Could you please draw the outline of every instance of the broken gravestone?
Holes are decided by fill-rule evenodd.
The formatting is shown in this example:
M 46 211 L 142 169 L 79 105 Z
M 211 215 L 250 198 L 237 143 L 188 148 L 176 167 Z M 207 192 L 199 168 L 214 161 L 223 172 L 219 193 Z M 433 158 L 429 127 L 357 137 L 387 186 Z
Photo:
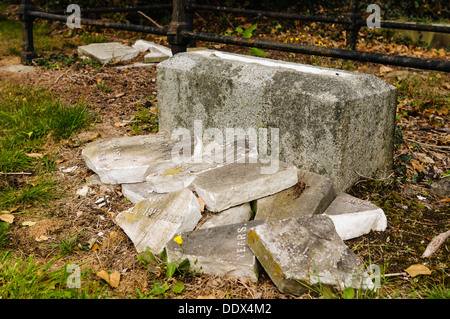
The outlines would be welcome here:
M 136 204 L 145 199 L 149 196 L 149 194 L 153 192 L 153 190 L 151 186 L 146 182 L 143 182 L 139 183 L 135 183 L 129 184 L 125 183 L 121 185 L 122 189 L 122 195 L 133 203 Z
M 251 228 L 248 234 L 248 244 L 271 279 L 281 292 L 299 295 L 305 292 L 307 286 L 318 284 L 334 286 L 343 289 L 351 287 L 358 289 L 371 289 L 373 286 L 361 260 L 346 246 L 336 232 L 332 220 L 324 215 L 313 215 L 315 216 L 268 221 L 264 224 Z
M 309 172 L 303 170 L 299 170 L 298 175 L 298 184 L 275 194 L 265 197 L 256 200 L 254 205 L 255 213 L 255 219 L 259 219 L 264 218 L 269 220 L 284 219 L 292 217 L 310 216 L 316 214 L 321 214 L 330 204 L 335 199 L 335 194 L 332 181 L 325 176 Z
M 94 43 L 84 46 L 78 46 L 78 52 L 79 54 L 96 60 L 103 64 L 108 63 L 114 60 L 124 61 L 133 59 L 139 55 L 139 51 L 131 47 L 115 42 L 109 43 Z
M 244 203 L 244 204 L 237 206 L 229 208 L 221 212 L 214 214 L 207 219 L 199 228 L 199 229 L 215 227 L 244 222 L 249 221 L 253 215 L 253 212 L 250 203 Z
M 170 192 L 175 191 L 189 187 L 199 174 L 231 163 L 249 162 L 251 157 L 256 162 L 256 155 L 251 152 L 251 147 L 246 140 L 228 143 L 221 145 L 212 141 L 204 141 L 186 136 L 181 136 L 180 141 L 172 150 L 172 162 L 164 166 L 164 170 L 155 171 L 147 176 L 146 180 L 153 191 L 160 193 Z
M 204 201 L 209 211 L 222 211 L 230 207 L 238 205 L 266 196 L 273 194 L 290 187 L 294 185 L 298 182 L 297 171 L 297 167 L 282 162 L 278 162 L 278 168 L 275 173 L 267 174 L 263 173 L 265 165 L 259 161 L 256 163 L 233 163 L 199 174 L 193 183 L 196 192 Z
M 82 157 L 85 161 L 87 166 L 97 174 L 102 182 L 108 184 L 136 183 L 143 182 L 145 178 L 153 169 L 157 170 L 160 165 L 168 165 L 171 161 L 171 151 L 176 141 L 172 140 L 168 134 L 152 134 L 148 135 L 115 138 L 99 139 L 86 145 L 82 152 Z
M 130 209 L 120 213 L 116 218 L 116 222 L 124 231 L 133 242 L 138 252 L 145 251 L 147 246 L 153 254 L 160 254 L 167 243 L 175 234 L 193 230 L 201 218 L 200 206 L 198 200 L 191 191 L 186 189 L 181 191 L 164 194 L 150 194 L 148 198 L 140 202 Z
M 151 51 L 143 57 L 146 63 L 156 63 L 161 62 L 171 57 L 172 55 L 171 49 L 161 45 L 156 44 L 156 43 L 143 40 L 138 40 L 132 47 L 142 52 Z
M 346 240 L 358 237 L 368 233 L 371 231 L 384 231 L 387 226 L 387 220 L 383 210 L 372 203 L 371 202 L 362 200 L 345 193 L 340 193 L 324 212 L 324 215 L 328 216 L 333 222 L 338 233 L 342 240 Z
M 182 240 L 181 246 L 173 240 L 169 241 L 166 247 L 169 261 L 179 262 L 188 257 L 192 270 L 207 274 L 219 276 L 231 276 L 249 279 L 255 282 L 258 280 L 259 270 L 259 265 L 255 256 L 247 245 L 247 235 L 249 228 L 262 224 L 265 220 L 255 220 L 242 223 L 228 225 L 217 227 L 207 228 L 179 234 Z

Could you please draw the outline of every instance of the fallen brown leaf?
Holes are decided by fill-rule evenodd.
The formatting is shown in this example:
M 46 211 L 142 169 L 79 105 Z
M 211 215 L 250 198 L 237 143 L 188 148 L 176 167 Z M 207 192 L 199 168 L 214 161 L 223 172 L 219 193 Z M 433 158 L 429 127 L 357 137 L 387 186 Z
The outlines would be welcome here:
M 418 275 L 427 275 L 431 274 L 432 271 L 427 267 L 421 264 L 416 264 L 412 265 L 404 270 L 412 277 L 414 277 Z
M 28 154 L 24 154 L 27 156 L 33 158 L 42 158 L 44 155 L 41 153 L 26 153 Z
M 116 272 L 109 275 L 105 270 L 101 270 L 101 271 L 96 273 L 97 276 L 104 280 L 113 288 L 117 288 L 119 284 L 120 280 L 120 274 Z
M 35 238 L 36 241 L 39 242 L 45 241 L 49 239 L 50 238 L 44 235 L 42 235 L 40 236 Z
M 127 125 L 128 123 L 116 121 L 114 124 L 114 126 L 121 127 L 123 127 Z
M 116 272 L 114 273 L 112 273 L 109 277 L 109 283 L 111 287 L 116 288 L 118 287 L 120 280 L 120 274 Z
M 13 223 L 15 217 L 13 215 L 9 214 L 0 214 L 0 220 L 6 222 L 10 224 Z
M 101 271 L 96 273 L 96 275 L 107 282 L 109 282 L 109 275 L 105 270 L 101 270 Z
M 383 74 L 386 73 L 393 71 L 393 69 L 389 67 L 383 65 L 383 66 L 380 67 L 379 72 Z

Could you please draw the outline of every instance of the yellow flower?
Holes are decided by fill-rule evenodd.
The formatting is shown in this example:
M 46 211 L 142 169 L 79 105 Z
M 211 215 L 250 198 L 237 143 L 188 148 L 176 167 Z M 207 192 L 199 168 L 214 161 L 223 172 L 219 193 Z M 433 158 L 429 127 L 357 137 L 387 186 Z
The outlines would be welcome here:
M 181 237 L 182 236 L 176 236 L 174 239 L 174 241 L 180 245 L 182 245 L 183 241 Z

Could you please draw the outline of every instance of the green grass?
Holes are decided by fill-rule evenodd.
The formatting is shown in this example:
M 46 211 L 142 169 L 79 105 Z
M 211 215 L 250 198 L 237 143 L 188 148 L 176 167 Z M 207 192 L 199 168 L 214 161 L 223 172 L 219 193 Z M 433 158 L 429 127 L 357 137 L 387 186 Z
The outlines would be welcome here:
M 83 101 L 79 101 L 76 105 L 71 106 L 57 99 L 49 92 L 43 89 L 36 89 L 3 82 L 0 86 L 0 172 L 4 173 L 0 177 L 0 211 L 19 205 L 32 205 L 37 203 L 46 204 L 60 195 L 56 186 L 48 175 L 56 166 L 56 154 L 47 153 L 43 148 L 49 138 L 58 141 L 63 138 L 68 138 L 75 132 L 86 127 L 89 123 L 91 118 Z M 22 173 L 22 171 L 33 175 L 27 179 L 9 173 Z
M 0 249 L 5 246 L 8 242 L 9 236 L 7 233 L 9 231 L 10 225 L 9 223 L 5 222 L 0 222 Z
M 46 20 L 42 21 L 35 21 L 33 30 L 35 51 L 40 55 L 45 55 L 46 53 L 65 52 L 71 51 L 81 45 L 86 45 L 91 43 L 108 42 L 108 38 L 102 35 L 87 32 L 83 29 L 67 29 L 68 33 L 54 35 L 52 32 L 58 25 Z M 15 21 L 7 20 L 5 16 L 0 13 L 0 57 L 7 56 L 19 56 L 22 50 L 23 41 L 22 38 L 22 25 L 20 21 Z
M 8 252 L 0 252 L 0 299 L 96 299 L 105 296 L 105 287 L 102 285 L 97 285 L 97 281 L 84 280 L 91 275 L 92 270 L 86 270 L 80 274 L 80 288 L 70 287 L 72 272 L 68 271 L 67 266 L 54 270 L 50 270 L 55 266 L 56 259 L 41 265 L 32 254 L 26 258 L 22 255 L 17 257 Z

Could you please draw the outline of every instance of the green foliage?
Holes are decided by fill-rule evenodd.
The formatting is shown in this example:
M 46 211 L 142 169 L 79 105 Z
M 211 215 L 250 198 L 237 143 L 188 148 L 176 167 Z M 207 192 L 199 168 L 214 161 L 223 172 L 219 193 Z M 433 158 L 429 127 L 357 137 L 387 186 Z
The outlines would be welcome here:
M 76 131 L 83 128 L 86 128 L 92 119 L 87 113 L 87 107 L 81 99 L 75 106 L 69 106 L 62 103 L 58 100 L 49 107 L 47 116 L 49 128 L 53 133 L 55 138 L 58 140 L 61 138 L 68 138 Z
M 8 230 L 9 232 L 10 224 L 6 222 L 0 222 L 0 249 L 2 248 L 8 243 L 9 235 L 7 235 Z
M 245 29 L 245 30 L 240 27 L 236 27 L 235 31 L 234 32 L 230 30 L 226 31 L 224 34 L 228 36 L 232 36 L 236 35 L 245 38 L 250 39 L 253 35 L 253 31 L 255 31 L 256 30 L 258 25 L 254 24 L 249 27 Z M 247 54 L 259 56 L 263 56 L 267 57 L 268 55 L 266 52 L 258 48 L 254 47 L 252 47 Z
M 97 299 L 105 293 L 95 285 L 92 285 L 88 280 L 86 285 L 79 288 L 69 288 L 67 284 L 68 276 L 71 274 L 66 271 L 66 267 L 54 270 L 49 269 L 55 264 L 56 260 L 40 265 L 32 255 L 25 259 L 23 256 L 15 257 L 9 252 L 0 253 L 0 299 Z M 85 278 L 91 274 L 92 270 L 85 270 L 81 275 L 81 279 Z
M 46 204 L 48 205 L 50 200 L 54 199 L 59 197 L 61 193 L 58 190 L 57 186 L 50 180 L 39 180 L 32 184 L 26 184 L 12 185 L 9 183 L 0 184 L 0 208 L 3 209 L 20 205 L 25 205 L 23 206 L 39 203 Z
M 59 255 L 64 256 L 68 255 L 74 252 L 78 246 L 77 245 L 77 241 L 79 234 L 79 233 L 74 235 L 75 236 L 68 238 L 70 237 L 66 236 L 67 237 L 55 243 L 48 244 L 49 247 L 53 247 L 59 250 Z
M 155 99 L 153 96 L 149 96 L 143 104 L 137 104 L 136 109 L 137 111 L 132 122 L 131 129 L 133 133 L 137 135 L 146 132 L 154 133 L 158 132 L 159 128 L 159 124 L 158 115 L 150 110 L 146 105 L 152 105 Z
M 183 282 L 174 278 L 175 274 L 183 275 L 189 271 L 190 267 L 190 261 L 186 258 L 179 263 L 169 262 L 165 247 L 158 259 L 149 249 L 147 246 L 145 252 L 138 253 L 138 260 L 142 266 L 159 278 L 166 278 L 161 281 L 155 281 L 151 290 L 145 295 L 139 288 L 137 291 L 140 298 L 151 298 L 154 296 L 164 295 L 171 290 L 174 293 L 178 294 L 182 293 L 184 286 Z
M 12 84 L 2 83 L 0 90 L 0 154 L 0 171 L 4 173 L 25 172 L 33 171 L 38 174 L 31 179 L 20 179 L 14 176 L 3 176 L 0 180 L 0 209 L 5 209 L 19 205 L 32 205 L 36 203 L 48 204 L 50 200 L 57 198 L 61 195 L 51 178 L 45 175 L 53 170 L 56 165 L 56 156 L 49 154 L 40 153 L 48 137 L 52 136 L 56 140 L 69 137 L 76 131 L 87 126 L 90 120 L 86 106 L 81 100 L 74 106 L 70 106 L 54 98 L 51 93 L 43 89 L 35 89 Z

